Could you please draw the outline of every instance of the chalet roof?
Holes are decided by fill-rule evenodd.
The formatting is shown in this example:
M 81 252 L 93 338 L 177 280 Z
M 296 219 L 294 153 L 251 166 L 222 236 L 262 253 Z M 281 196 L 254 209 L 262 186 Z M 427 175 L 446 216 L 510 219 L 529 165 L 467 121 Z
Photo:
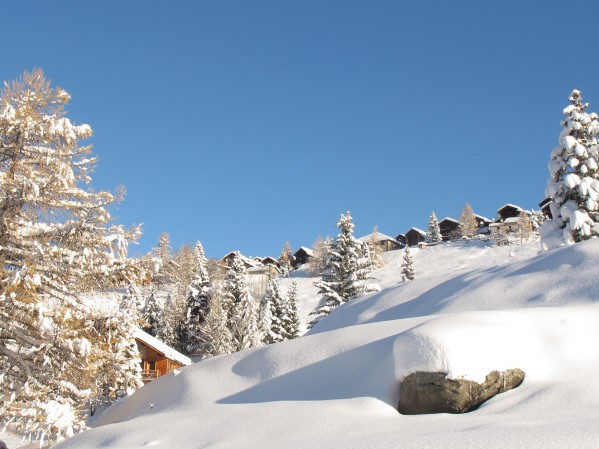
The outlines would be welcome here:
M 301 251 L 305 252 L 308 256 L 313 256 L 313 251 L 307 247 L 301 246 L 294 254 L 294 255 L 300 252 Z
M 520 211 L 525 209 L 520 208 L 522 207 L 513 204 L 507 203 L 498 209 L 497 212 L 499 212 L 506 208 L 510 207 Z
M 546 198 L 542 200 L 542 201 L 538 203 L 538 206 L 542 208 L 553 201 L 553 199 L 549 197 Z
M 379 232 L 377 232 L 377 237 L 376 241 L 380 242 L 381 241 L 386 241 L 388 240 L 393 242 L 398 243 L 396 239 L 386 235 Z M 370 242 L 375 234 L 374 232 L 359 238 L 358 240 L 362 242 Z
M 414 227 L 410 228 L 406 233 L 406 234 L 412 231 L 414 231 L 420 234 L 425 236 L 426 234 L 426 232 L 418 228 Z
M 149 346 L 169 359 L 180 363 L 184 365 L 189 365 L 193 363 L 190 358 L 180 353 L 156 338 L 147 333 L 139 328 L 135 328 L 134 333 L 134 338 L 146 345 Z
M 254 267 L 259 266 L 262 264 L 260 262 L 253 259 L 245 256 L 240 253 L 238 252 L 240 251 L 232 251 L 223 256 L 221 260 L 224 260 L 230 256 L 235 254 L 236 253 L 238 254 L 242 261 L 248 265 Z
M 478 214 L 474 214 L 475 217 L 482 220 L 482 221 L 490 223 L 494 220 L 492 220 L 486 217 L 482 216 Z
M 454 223 L 459 223 L 459 221 L 453 218 L 449 217 L 445 217 L 437 223 L 439 223 L 439 224 L 443 222 L 448 221 Z
M 270 256 L 266 256 L 266 257 L 259 258 L 259 261 L 263 264 L 270 262 L 274 264 L 279 265 L 279 261 L 275 258 Z

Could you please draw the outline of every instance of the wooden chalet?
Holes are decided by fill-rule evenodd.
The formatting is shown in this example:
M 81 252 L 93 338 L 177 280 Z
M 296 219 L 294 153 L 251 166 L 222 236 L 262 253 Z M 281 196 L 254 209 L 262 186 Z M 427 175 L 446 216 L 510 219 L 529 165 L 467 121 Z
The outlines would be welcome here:
M 538 204 L 542 212 L 548 219 L 552 219 L 553 217 L 551 210 L 551 204 L 553 203 L 553 199 L 551 198 L 546 198 Z
M 488 227 L 488 226 L 494 221 L 486 217 L 477 214 L 473 214 L 477 222 L 478 226 L 479 229 Z
M 426 232 L 413 226 L 410 230 L 405 233 L 406 240 L 406 244 L 410 246 L 417 246 L 420 242 L 424 242 L 426 238 Z
M 142 381 L 146 383 L 175 370 L 191 364 L 191 359 L 175 350 L 151 335 L 138 328 L 134 332 L 141 360 L 142 374 Z
M 519 217 L 520 212 L 525 211 L 521 207 L 511 204 L 506 204 L 497 210 L 497 218 L 495 222 L 503 221 L 509 218 Z
M 261 266 L 261 262 L 247 257 L 242 255 L 239 251 L 232 251 L 224 256 L 221 260 L 221 264 L 225 267 L 229 269 L 232 265 L 236 254 L 242 261 L 246 269 L 248 269 L 253 267 L 257 267 Z
M 292 265 L 294 269 L 302 265 L 308 263 L 309 259 L 313 257 L 313 251 L 310 249 L 302 246 L 293 254 L 293 258 Z
M 395 238 L 395 240 L 399 242 L 402 246 L 403 247 L 405 247 L 407 242 L 407 240 L 405 234 L 398 234 Z
M 376 239 L 376 242 L 381 248 L 384 252 L 400 249 L 406 245 L 393 238 L 378 232 L 369 234 L 358 239 L 360 241 L 369 244 L 373 242 L 373 239 Z
M 459 225 L 459 221 L 450 217 L 446 217 L 438 222 L 442 238 L 443 241 L 447 241 L 452 240 L 454 236 L 457 232 Z

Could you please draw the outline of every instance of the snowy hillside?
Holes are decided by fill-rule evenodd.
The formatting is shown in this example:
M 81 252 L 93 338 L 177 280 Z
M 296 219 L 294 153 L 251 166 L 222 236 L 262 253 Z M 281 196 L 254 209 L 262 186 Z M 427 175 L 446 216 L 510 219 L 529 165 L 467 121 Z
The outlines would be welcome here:
M 521 447 L 532 448 L 599 447 L 599 392 L 596 375 L 599 371 L 599 289 L 599 240 L 594 240 L 539 255 L 539 244 L 493 248 L 480 243 L 446 244 L 413 251 L 417 279 L 410 283 L 398 283 L 402 252 L 386 253 L 388 265 L 374 273 L 383 291 L 343 305 L 302 338 L 203 361 L 156 380 L 105 412 L 97 423 L 97 428 L 76 436 L 55 447 L 62 449 L 121 448 L 336 448 L 492 448 Z M 442 370 L 450 376 L 480 380 L 490 369 L 521 368 L 527 375 L 521 387 L 493 398 L 476 411 L 462 415 L 447 414 L 407 416 L 398 414 L 399 380 L 415 370 Z M 296 272 L 304 319 L 318 301 L 312 279 Z

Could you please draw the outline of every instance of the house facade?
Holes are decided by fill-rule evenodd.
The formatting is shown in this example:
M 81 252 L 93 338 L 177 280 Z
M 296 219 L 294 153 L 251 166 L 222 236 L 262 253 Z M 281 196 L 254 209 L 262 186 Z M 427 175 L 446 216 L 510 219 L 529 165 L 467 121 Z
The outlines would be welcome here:
M 371 244 L 374 240 L 384 252 L 400 249 L 406 245 L 393 238 L 389 236 L 377 232 L 369 234 L 358 239 L 360 241 L 364 243 Z
M 138 328 L 137 327 L 134 334 L 137 344 L 141 360 L 142 376 L 142 382 L 147 383 L 155 379 L 192 363 L 191 359 L 175 350 L 151 335 Z

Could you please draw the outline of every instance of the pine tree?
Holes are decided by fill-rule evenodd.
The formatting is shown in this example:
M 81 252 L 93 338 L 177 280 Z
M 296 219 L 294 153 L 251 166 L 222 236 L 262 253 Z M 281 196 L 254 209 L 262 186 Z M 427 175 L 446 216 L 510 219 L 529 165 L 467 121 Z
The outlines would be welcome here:
M 426 236 L 426 243 L 437 243 L 442 241 L 442 237 L 438 221 L 434 211 L 433 211 L 430 216 L 428 224 L 428 228 Z
M 401 267 L 401 273 L 403 281 L 411 281 L 415 279 L 415 275 L 413 265 L 413 263 L 409 246 L 407 244 L 404 251 L 404 255 Z
M 551 210 L 553 219 L 545 222 L 541 230 L 543 245 L 547 248 L 565 243 L 569 244 L 582 241 L 599 235 L 599 146 L 597 140 L 599 125 L 597 114 L 584 112 L 589 105 L 582 102 L 581 92 L 574 89 L 569 98 L 571 104 L 562 111 L 566 117 L 562 123 L 563 129 L 559 138 L 559 145 L 552 151 L 549 165 L 550 177 L 547 183 L 546 196 L 552 198 Z
M 286 314 L 288 318 L 284 325 L 288 340 L 299 337 L 300 331 L 299 306 L 298 301 L 298 285 L 296 281 L 293 281 L 289 289 L 285 298 L 286 300 Z
M 459 222 L 458 229 L 458 234 L 460 238 L 470 238 L 474 236 L 478 228 L 478 224 L 475 217 L 472 209 L 468 202 L 466 203 L 459 216 L 458 221 Z
M 79 145 L 93 133 L 88 125 L 74 126 L 66 116 L 65 106 L 71 98 L 65 90 L 51 87 L 41 70 L 35 70 L 14 83 L 5 83 L 0 100 L 0 251 L 2 274 L 0 278 L 0 370 L 0 388 L 3 398 L 0 402 L 0 420 L 23 432 L 38 432 L 54 437 L 68 436 L 83 429 L 90 399 L 101 394 L 103 386 L 97 381 L 102 365 L 113 358 L 115 347 L 109 340 L 102 323 L 113 319 L 112 311 L 93 311 L 82 293 L 119 287 L 135 281 L 139 276 L 139 270 L 127 257 L 127 245 L 141 234 L 138 227 L 127 232 L 122 226 L 114 225 L 108 207 L 117 199 L 112 193 L 88 189 L 96 159 L 91 154 L 91 146 Z
M 207 260 L 201 243 L 198 241 L 195 248 L 195 255 L 197 271 L 194 278 L 188 286 L 186 295 L 187 299 L 187 304 L 185 320 L 183 328 L 182 338 L 180 345 L 187 353 L 194 355 L 199 355 L 202 351 L 202 328 L 208 312 L 208 304 L 213 287 L 206 266 Z
M 236 252 L 225 281 L 225 298 L 226 303 L 229 307 L 228 314 L 228 321 L 230 330 L 233 337 L 233 345 L 236 351 L 258 346 L 261 342 L 260 334 L 257 323 L 257 308 L 254 299 L 250 293 L 246 280 L 246 271 L 239 253 Z
M 216 287 L 209 300 L 209 310 L 202 328 L 201 336 L 203 340 L 204 352 L 205 356 L 213 356 L 229 354 L 235 351 L 233 343 L 233 336 L 228 326 L 228 319 L 226 310 L 228 307 L 223 307 L 224 294 L 220 287 Z
M 282 271 L 283 277 L 289 277 L 292 270 L 293 255 L 291 246 L 289 242 L 287 241 L 280 255 L 278 260 Z
M 328 265 L 322 275 L 321 280 L 314 283 L 323 297 L 320 304 L 311 314 L 318 317 L 310 323 L 311 327 L 323 316 L 327 315 L 335 308 L 341 304 L 351 300 L 366 292 L 379 290 L 378 286 L 367 283 L 371 269 L 370 261 L 363 257 L 360 243 L 353 235 L 354 224 L 348 211 L 346 215 L 342 214 L 337 226 L 341 232 L 335 240 L 329 254 Z

